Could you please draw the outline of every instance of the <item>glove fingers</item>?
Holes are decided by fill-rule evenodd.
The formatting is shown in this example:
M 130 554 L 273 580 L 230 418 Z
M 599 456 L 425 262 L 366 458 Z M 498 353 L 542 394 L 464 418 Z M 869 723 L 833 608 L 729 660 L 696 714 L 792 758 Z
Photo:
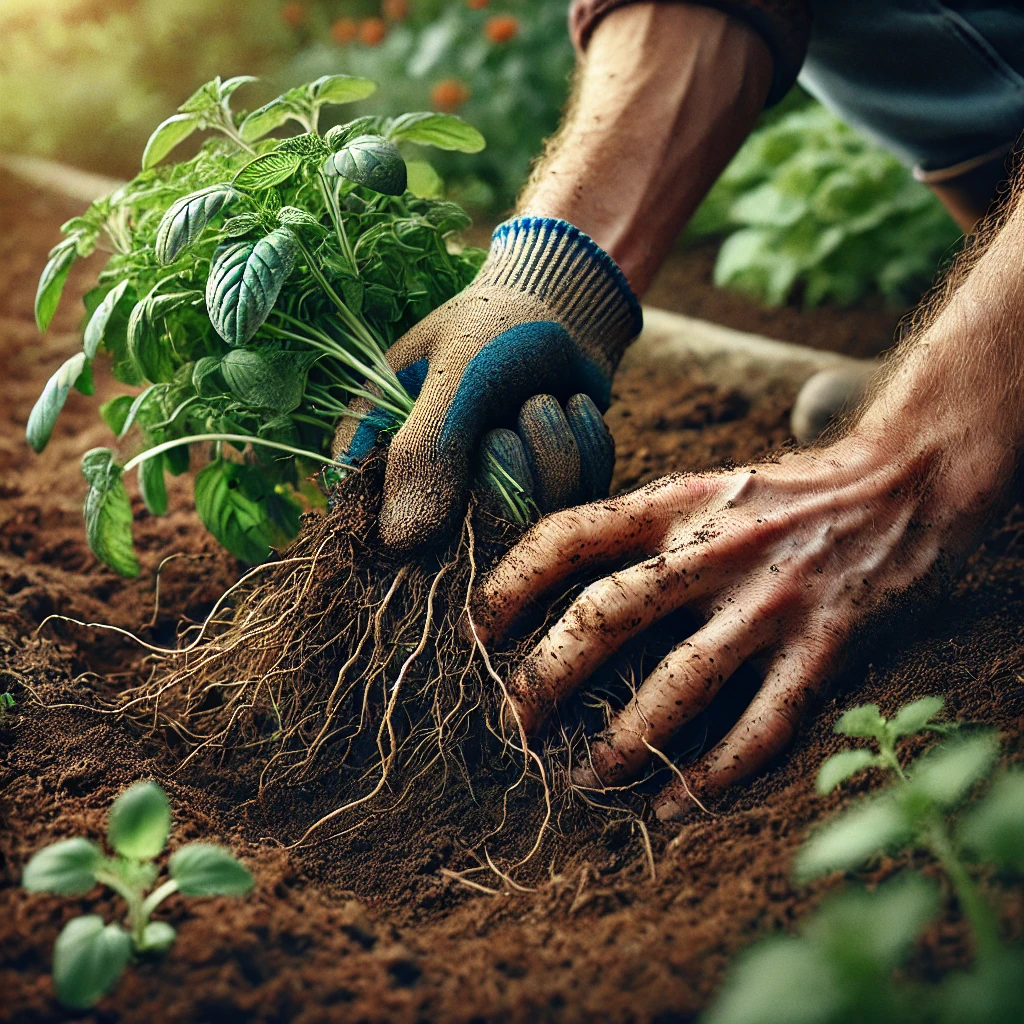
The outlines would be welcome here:
M 543 514 L 576 504 L 580 484 L 580 453 L 565 415 L 557 399 L 550 395 L 535 395 L 524 403 L 520 411 L 517 423 L 518 434 L 522 438 L 535 484 L 534 496 L 539 509 Z
M 576 394 L 570 398 L 565 407 L 565 416 L 579 451 L 580 459 L 580 485 L 578 501 L 584 503 L 607 497 L 609 492 L 614 465 L 615 453 L 614 440 L 598 408 L 592 399 L 586 394 Z
M 501 516 L 507 518 L 509 513 L 509 499 L 518 496 L 520 500 L 533 498 L 534 483 L 525 448 L 521 439 L 514 431 L 499 427 L 484 434 L 480 442 L 480 465 L 475 486 L 486 502 Z

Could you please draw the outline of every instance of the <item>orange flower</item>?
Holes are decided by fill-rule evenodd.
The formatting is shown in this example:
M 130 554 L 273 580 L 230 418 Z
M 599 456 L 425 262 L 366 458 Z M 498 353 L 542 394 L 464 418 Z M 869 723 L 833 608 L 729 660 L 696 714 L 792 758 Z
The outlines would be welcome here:
M 489 3 L 489 0 L 466 0 L 466 6 L 471 10 L 481 10 L 487 7 Z
M 289 25 L 294 28 L 298 28 L 302 26 L 305 20 L 306 13 L 304 5 L 299 2 L 288 2 L 281 8 L 280 15 L 282 19 Z
M 377 46 L 382 42 L 387 33 L 387 28 L 383 20 L 378 17 L 363 19 L 358 25 L 358 37 L 360 42 L 367 46 Z
M 445 79 L 435 84 L 431 91 L 431 104 L 437 110 L 448 113 L 453 113 L 469 99 L 471 94 L 466 84 L 457 79 Z
M 355 39 L 357 34 L 357 25 L 354 19 L 347 17 L 343 17 L 334 21 L 331 27 L 331 34 L 333 41 L 339 45 L 343 45 L 349 43 Z
M 496 15 L 487 20 L 484 30 L 485 34 L 492 43 L 499 44 L 507 43 L 518 34 L 520 25 L 518 19 L 511 15 Z
M 382 11 L 386 18 L 393 21 L 400 22 L 405 20 L 409 12 L 409 0 L 382 0 Z

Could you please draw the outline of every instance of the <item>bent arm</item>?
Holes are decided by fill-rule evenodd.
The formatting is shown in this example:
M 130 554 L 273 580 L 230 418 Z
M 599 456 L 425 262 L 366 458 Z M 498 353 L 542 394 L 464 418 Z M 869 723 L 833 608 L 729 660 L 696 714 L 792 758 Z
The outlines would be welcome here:
M 637 295 L 643 294 L 680 231 L 753 126 L 765 103 L 773 77 L 773 60 L 765 41 L 746 22 L 704 6 L 643 2 L 616 9 L 598 23 L 579 71 L 567 116 L 523 193 L 517 212 L 565 219 L 590 235 L 619 264 Z

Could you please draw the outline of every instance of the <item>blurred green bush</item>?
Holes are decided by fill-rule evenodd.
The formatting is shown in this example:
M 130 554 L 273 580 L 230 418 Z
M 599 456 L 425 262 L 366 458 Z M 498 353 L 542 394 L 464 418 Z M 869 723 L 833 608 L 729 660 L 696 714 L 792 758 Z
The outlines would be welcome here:
M 573 56 L 565 23 L 568 0 L 169 0 L 12 0 L 0 0 L 0 121 L 5 149 L 47 156 L 110 174 L 132 176 L 150 129 L 201 83 L 215 75 L 258 74 L 267 81 L 267 96 L 253 95 L 254 105 L 279 90 L 330 73 L 343 72 L 375 79 L 382 87 L 359 113 L 428 109 L 456 112 L 483 131 L 489 146 L 479 154 L 430 156 L 451 197 L 490 218 L 507 213 L 546 137 L 554 131 L 569 90 Z M 928 283 L 942 257 L 956 243 L 958 232 L 939 204 L 898 162 L 796 90 L 781 107 L 770 110 L 697 212 L 687 236 L 724 236 L 714 280 L 775 305 L 798 297 L 809 306 L 826 300 L 843 304 L 877 293 L 894 302 L 906 302 Z

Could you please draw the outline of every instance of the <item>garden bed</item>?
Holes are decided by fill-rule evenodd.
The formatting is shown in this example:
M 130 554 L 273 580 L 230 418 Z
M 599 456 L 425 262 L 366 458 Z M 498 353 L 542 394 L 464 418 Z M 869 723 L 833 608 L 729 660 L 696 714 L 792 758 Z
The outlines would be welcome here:
M 198 759 L 179 772 L 182 755 L 166 734 L 74 705 L 98 706 L 148 672 L 138 648 L 111 634 L 42 620 L 54 613 L 131 629 L 153 643 L 171 643 L 182 618 L 201 619 L 240 571 L 195 519 L 183 480 L 171 480 L 171 515 L 154 519 L 132 490 L 140 576 L 124 581 L 95 561 L 82 534 L 80 456 L 109 438 L 93 411 L 107 381 L 99 374 L 97 399 L 72 394 L 45 453 L 36 457 L 23 443 L 23 427 L 42 382 L 78 345 L 76 297 L 96 270 L 89 262 L 75 267 L 52 330 L 41 340 L 31 319 L 35 280 L 61 221 L 78 211 L 2 176 L 0 180 L 0 260 L 9 284 L 0 298 L 0 340 L 6 392 L 0 466 L 0 689 L 10 689 L 18 705 L 0 730 L 0 981 L 6 1020 L 62 1020 L 48 976 L 52 943 L 63 922 L 86 907 L 113 914 L 113 902 L 30 896 L 16 885 L 30 852 L 60 837 L 82 834 L 100 838 L 104 814 L 117 792 L 140 777 L 154 777 L 167 789 L 176 813 L 175 843 L 198 839 L 229 843 L 250 866 L 258 886 L 247 900 L 169 900 L 160 915 L 178 927 L 179 940 L 164 961 L 134 968 L 87 1019 L 104 1020 L 683 1021 L 707 1004 L 733 954 L 761 935 L 793 924 L 828 887 L 796 888 L 789 879 L 790 858 L 808 828 L 846 797 L 816 798 L 813 773 L 838 744 L 830 728 L 847 701 L 839 689 L 785 757 L 767 773 L 681 826 L 647 821 L 656 872 L 653 879 L 640 832 L 627 823 L 554 826 L 513 889 L 487 872 L 468 876 L 497 893 L 475 891 L 445 873 L 467 870 L 505 790 L 483 769 L 473 803 L 460 786 L 414 794 L 396 815 L 374 814 L 359 831 L 289 853 L 282 848 L 309 822 L 317 797 L 313 787 L 289 790 L 271 804 L 256 800 L 248 780 L 214 758 Z M 1017 508 L 994 528 L 953 589 L 950 601 L 925 620 L 920 638 L 903 652 L 877 651 L 874 664 L 852 670 L 846 683 L 887 712 L 920 694 L 942 694 L 955 715 L 1000 727 L 1011 759 L 1024 755 L 1024 514 Z M 698 469 L 750 459 L 785 443 L 793 388 L 720 389 L 695 366 L 667 380 L 663 369 L 634 360 L 619 374 L 608 419 L 619 446 L 615 487 L 632 487 L 666 471 Z M 896 318 L 883 310 L 772 312 L 707 288 L 711 258 L 701 249 L 673 260 L 650 300 L 769 335 L 868 356 L 883 347 Z M 913 968 L 927 978 L 969 961 L 970 952 L 955 912 L 927 933 Z M 544 807 L 520 802 L 493 848 L 519 845 L 538 830 Z M 1019 935 L 1024 907 L 1019 889 L 1001 899 L 1007 935 Z M 885 859 L 874 874 L 887 877 L 901 862 Z M 159 603 L 153 590 L 157 567 L 172 553 L 160 574 Z

